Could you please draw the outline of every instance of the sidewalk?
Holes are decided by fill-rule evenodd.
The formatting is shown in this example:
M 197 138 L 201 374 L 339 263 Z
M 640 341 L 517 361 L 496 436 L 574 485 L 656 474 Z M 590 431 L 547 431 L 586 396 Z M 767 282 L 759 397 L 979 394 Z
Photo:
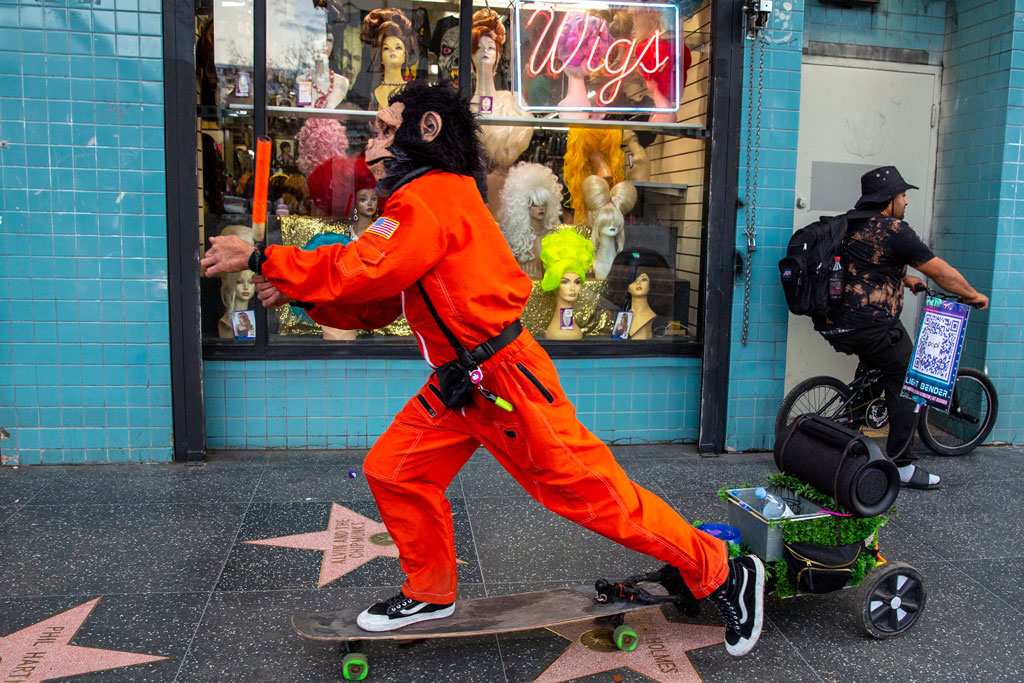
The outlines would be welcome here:
M 393 594 L 403 577 L 359 467 L 363 452 L 293 453 L 215 453 L 202 465 L 43 466 L 0 469 L 0 681 L 151 682 L 342 681 L 336 647 L 299 638 L 289 627 L 291 613 L 368 604 Z M 927 608 L 916 626 L 900 638 L 882 641 L 867 637 L 853 617 L 855 590 L 786 600 L 767 597 L 765 633 L 752 655 L 736 661 L 725 653 L 718 614 L 706 605 L 695 625 L 669 609 L 643 611 L 657 632 L 632 653 L 586 651 L 578 644 L 580 628 L 429 642 L 401 648 L 388 644 L 369 645 L 370 682 L 630 681 L 1019 681 L 1024 679 L 1024 552 L 1021 548 L 1024 448 L 983 448 L 962 459 L 923 455 L 922 465 L 944 478 L 942 491 L 902 491 L 897 516 L 880 532 L 883 556 L 912 564 L 925 576 Z M 482 450 L 471 460 L 450 487 L 463 597 L 477 597 L 591 582 L 655 569 L 659 564 L 553 515 L 534 501 Z M 720 486 L 759 482 L 775 470 L 770 454 L 737 454 L 702 460 L 690 446 L 615 447 L 620 462 L 635 480 L 664 497 L 688 519 L 725 522 L 725 505 L 714 495 Z

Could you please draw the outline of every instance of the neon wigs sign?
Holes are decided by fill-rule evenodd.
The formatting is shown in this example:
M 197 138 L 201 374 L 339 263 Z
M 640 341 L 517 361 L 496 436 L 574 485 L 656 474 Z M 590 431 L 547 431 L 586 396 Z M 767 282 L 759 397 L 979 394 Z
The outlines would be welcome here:
M 681 93 L 679 12 L 676 4 L 628 2 L 604 3 L 567 0 L 560 2 L 516 2 L 514 6 L 514 28 L 513 57 L 517 90 L 521 107 L 526 110 L 556 112 L 589 111 L 673 112 L 678 109 Z M 655 106 L 641 107 L 623 97 L 623 85 L 630 82 L 645 86 Z M 630 93 L 642 89 L 634 86 Z

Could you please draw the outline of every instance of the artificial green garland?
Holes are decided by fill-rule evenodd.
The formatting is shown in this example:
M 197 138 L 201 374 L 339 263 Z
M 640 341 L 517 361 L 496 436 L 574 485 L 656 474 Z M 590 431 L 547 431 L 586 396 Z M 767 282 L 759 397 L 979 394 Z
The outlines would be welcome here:
M 884 514 L 867 518 L 831 516 L 788 524 L 785 519 L 768 520 L 770 528 L 782 523 L 782 536 L 785 543 L 802 542 L 824 545 L 844 545 L 872 538 L 877 542 L 877 532 L 897 511 L 893 506 Z M 849 512 L 829 496 L 797 478 L 782 474 L 774 474 L 767 477 L 770 488 L 787 489 L 794 494 L 802 497 L 829 511 L 845 514 Z M 780 598 L 790 597 L 796 594 L 796 588 L 784 557 L 766 565 L 767 578 Z M 858 585 L 869 571 L 879 563 L 873 553 L 863 552 L 851 568 L 851 576 L 848 586 Z M 737 488 L 750 488 L 749 483 L 741 486 L 724 487 L 717 492 L 719 498 L 728 503 L 730 491 Z M 753 553 L 748 547 L 743 546 L 743 554 Z

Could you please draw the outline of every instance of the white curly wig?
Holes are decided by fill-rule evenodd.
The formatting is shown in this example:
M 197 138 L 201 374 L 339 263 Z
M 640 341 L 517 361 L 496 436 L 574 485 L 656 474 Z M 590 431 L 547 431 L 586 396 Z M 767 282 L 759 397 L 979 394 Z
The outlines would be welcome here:
M 499 224 L 517 260 L 521 262 L 530 261 L 538 256 L 534 251 L 534 234 L 531 229 L 529 211 L 530 206 L 546 204 L 547 212 L 543 221 L 543 232 L 551 230 L 560 220 L 562 187 L 554 173 L 547 167 L 536 163 L 520 162 L 511 168 L 501 192 L 501 206 L 498 217 Z

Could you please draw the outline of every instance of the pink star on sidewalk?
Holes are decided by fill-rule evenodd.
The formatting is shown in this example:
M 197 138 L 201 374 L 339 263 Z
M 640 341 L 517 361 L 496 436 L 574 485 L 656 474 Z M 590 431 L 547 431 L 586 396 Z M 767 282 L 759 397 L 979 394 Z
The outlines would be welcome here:
M 377 557 L 398 557 L 399 553 L 384 525 L 361 515 L 333 502 L 327 530 L 251 541 L 245 543 L 260 545 L 320 551 L 324 552 L 318 587 L 322 587 Z
M 145 655 L 119 651 L 69 645 L 72 639 L 98 603 L 100 597 L 6 636 L 0 637 L 0 682 L 32 683 L 164 660 L 169 657 Z
M 572 645 L 537 678 L 534 683 L 560 683 L 620 668 L 628 668 L 660 683 L 700 683 L 702 680 L 686 653 L 689 651 L 723 643 L 725 628 L 669 622 L 660 609 L 653 608 L 631 612 L 625 616 L 625 624 L 633 628 L 639 637 L 639 644 L 633 652 L 621 651 L 611 645 L 603 629 L 590 620 L 549 628 L 554 632 L 572 641 Z

